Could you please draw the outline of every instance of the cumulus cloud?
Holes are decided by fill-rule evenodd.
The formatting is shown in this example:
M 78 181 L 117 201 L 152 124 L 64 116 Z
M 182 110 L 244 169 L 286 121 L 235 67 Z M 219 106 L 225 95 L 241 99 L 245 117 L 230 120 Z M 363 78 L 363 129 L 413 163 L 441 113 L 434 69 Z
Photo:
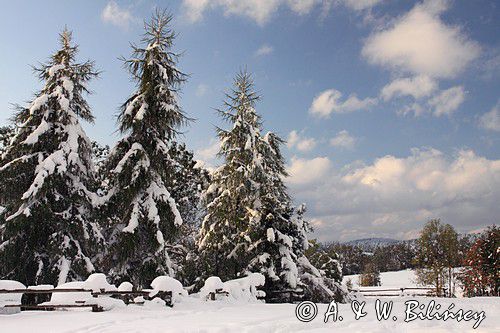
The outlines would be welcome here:
M 426 1 L 417 5 L 407 13 L 398 19 L 388 28 L 374 33 L 366 39 L 361 54 L 371 63 L 406 72 L 425 75 L 438 78 L 449 78 L 454 77 L 464 70 L 468 64 L 480 54 L 480 47 L 478 43 L 469 39 L 460 27 L 448 25 L 439 16 L 448 8 L 448 1 Z
M 372 98 L 359 99 L 355 94 L 351 94 L 348 98 L 342 101 L 342 93 L 335 89 L 329 89 L 322 92 L 314 98 L 309 110 L 311 114 L 321 118 L 328 118 L 333 113 L 347 113 L 355 111 L 367 109 L 376 104 L 378 99 Z
M 429 218 L 442 218 L 444 222 L 453 224 L 459 232 L 466 232 L 490 224 L 497 223 L 500 212 L 500 160 L 492 160 L 476 155 L 472 150 L 462 150 L 453 155 L 447 155 L 436 149 L 413 149 L 408 157 L 398 157 L 390 155 L 378 158 L 373 163 L 348 165 L 341 169 L 334 168 L 329 158 L 323 157 L 308 160 L 294 158 L 289 166 L 289 170 L 292 176 L 288 182 L 297 201 L 308 203 L 310 217 L 322 221 L 321 225 L 316 226 L 318 236 L 324 241 L 337 239 L 346 240 L 355 238 L 376 236 L 383 237 L 412 238 Z
M 356 139 L 352 136 L 351 136 L 347 130 L 343 130 L 339 132 L 338 132 L 336 136 L 330 139 L 330 145 L 336 147 L 347 149 L 353 149 L 356 143 Z
M 490 111 L 484 114 L 480 117 L 479 123 L 481 127 L 488 130 L 500 132 L 500 103 L 497 103 Z
M 101 18 L 103 22 L 109 23 L 114 25 L 123 29 L 128 29 L 129 25 L 133 19 L 133 17 L 129 10 L 122 8 L 114 1 L 109 1 L 101 13 Z
M 269 55 L 273 53 L 274 52 L 274 48 L 271 46 L 267 44 L 265 44 L 255 51 L 254 55 L 257 57 L 259 57 Z
M 420 75 L 412 77 L 404 78 L 399 78 L 394 80 L 388 84 L 383 87 L 381 91 L 381 97 L 386 101 L 398 96 L 411 96 L 415 99 L 417 99 L 428 96 L 436 90 L 438 85 L 436 81 L 424 75 Z
M 451 115 L 462 104 L 465 99 L 465 92 L 463 86 L 456 86 L 443 91 L 441 93 L 429 100 L 429 105 L 434 108 L 433 114 L 438 117 L 444 115 Z
M 305 185 L 310 185 L 322 180 L 325 176 L 326 177 L 331 167 L 331 161 L 326 157 L 318 157 L 311 159 L 306 159 L 298 158 L 294 156 L 291 160 L 291 162 L 288 166 L 289 178 L 287 179 L 288 183 L 292 184 L 298 187 Z
M 315 139 L 313 138 L 309 138 L 305 137 L 300 134 L 295 130 L 294 130 L 289 133 L 287 140 L 287 145 L 289 149 L 294 148 L 294 147 L 298 150 L 302 152 L 306 152 L 310 151 L 315 148 L 317 143 Z

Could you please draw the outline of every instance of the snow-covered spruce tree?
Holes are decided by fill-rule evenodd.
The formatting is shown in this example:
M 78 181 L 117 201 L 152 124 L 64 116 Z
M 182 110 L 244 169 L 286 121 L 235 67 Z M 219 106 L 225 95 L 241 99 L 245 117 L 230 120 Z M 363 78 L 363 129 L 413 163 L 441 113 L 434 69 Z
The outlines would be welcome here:
M 202 167 L 194 159 L 193 153 L 187 149 L 184 143 L 171 142 L 170 154 L 174 162 L 174 173 L 169 186 L 170 191 L 177 204 L 179 212 L 183 220 L 183 224 L 179 228 L 179 236 L 177 242 L 170 249 L 171 256 L 176 274 L 176 278 L 181 281 L 184 286 L 195 287 L 202 283 L 201 272 L 196 242 L 205 212 L 205 207 L 203 203 L 202 196 L 203 192 L 207 189 L 210 182 L 210 176 L 208 171 Z
M 108 179 L 106 210 L 111 216 L 108 221 L 107 232 L 110 244 L 110 250 L 104 264 L 115 283 L 127 280 L 139 287 L 148 287 L 150 282 L 158 275 L 173 275 L 172 263 L 168 251 L 171 243 L 175 238 L 183 221 L 171 191 L 176 164 L 170 153 L 170 146 L 176 135 L 179 127 L 188 121 L 177 101 L 177 90 L 186 77 L 176 67 L 177 56 L 171 51 L 175 35 L 169 26 L 172 17 L 164 12 L 157 11 L 149 23 L 145 23 L 144 48 L 133 45 L 133 54 L 130 60 L 125 60 L 126 66 L 139 87 L 123 105 L 118 118 L 120 131 L 125 135 L 112 150 L 106 163 Z
M 306 296 L 324 300 L 328 298 L 342 300 L 345 294 L 334 280 L 322 276 L 319 270 L 312 266 L 304 255 L 308 245 L 306 232 L 309 228 L 303 218 L 305 206 L 293 207 L 283 180 L 287 175 L 284 160 L 280 150 L 283 140 L 273 133 L 261 136 L 262 126 L 261 117 L 256 113 L 255 105 L 259 98 L 253 89 L 253 83 L 249 74 L 244 72 L 237 75 L 234 88 L 226 103 L 226 109 L 219 112 L 234 126 L 229 131 L 217 129 L 221 143 L 220 155 L 225 158 L 225 163 L 214 172 L 212 184 L 206 196 L 213 198 L 207 207 L 207 213 L 202 227 L 200 248 L 214 269 L 210 273 L 227 278 L 232 278 L 252 272 L 261 272 L 266 277 L 265 290 L 269 301 L 281 302 L 289 299 L 289 295 L 281 292 L 306 290 Z
M 10 141 L 14 135 L 14 127 L 12 126 L 3 126 L 1 127 L 0 128 L 0 162 L 2 158 L 2 157 L 6 150 L 10 142 Z
M 248 263 L 248 255 L 246 249 L 248 242 L 244 237 L 249 224 L 254 220 L 259 218 L 261 204 L 259 196 L 259 188 L 265 179 L 262 158 L 257 147 L 263 143 L 260 134 L 261 122 L 260 116 L 255 111 L 254 106 L 259 97 L 253 92 L 251 79 L 247 73 L 239 73 L 234 81 L 234 87 L 231 93 L 227 95 L 227 99 L 224 110 L 219 110 L 220 115 L 233 126 L 229 131 L 217 127 L 218 136 L 221 142 L 219 155 L 225 158 L 225 163 L 212 173 L 212 182 L 205 195 L 210 201 L 207 205 L 207 212 L 202 225 L 199 247 L 203 258 L 207 263 L 208 274 L 219 276 L 224 280 L 236 278 L 242 274 Z
M 93 121 L 92 113 L 83 95 L 88 92 L 87 83 L 98 74 L 92 61 L 76 63 L 77 46 L 71 45 L 71 34 L 67 29 L 60 34 L 61 48 L 47 62 L 35 70 L 40 79 L 45 82 L 43 89 L 38 93 L 28 107 L 19 109 L 15 117 L 17 130 L 4 155 L 0 167 L 0 190 L 6 200 L 5 228 L 0 249 L 0 279 L 14 279 L 27 284 L 43 283 L 60 284 L 68 280 L 83 279 L 94 270 L 92 259 L 93 252 L 98 250 L 102 237 L 98 228 L 90 219 L 94 196 L 92 190 L 94 178 L 91 156 L 91 143 L 81 127 L 78 119 Z

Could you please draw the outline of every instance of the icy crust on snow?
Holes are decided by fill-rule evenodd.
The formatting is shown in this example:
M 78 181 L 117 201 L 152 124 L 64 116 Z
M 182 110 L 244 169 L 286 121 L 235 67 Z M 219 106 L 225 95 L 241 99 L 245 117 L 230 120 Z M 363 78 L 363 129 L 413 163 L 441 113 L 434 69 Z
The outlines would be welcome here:
M 229 294 L 224 299 L 230 302 L 256 302 L 258 297 L 266 296 L 264 292 L 257 290 L 257 287 L 264 285 L 265 281 L 264 275 L 257 273 L 251 273 L 245 277 L 224 282 L 223 283 L 219 277 L 214 276 L 207 279 L 199 294 L 200 298 L 207 299 L 209 294 L 220 289 Z
M 21 304 L 21 298 L 23 294 L 11 293 L 13 294 L 0 294 L 0 307 L 7 305 L 14 305 Z M 26 289 L 25 285 L 17 281 L 9 280 L 0 280 L 0 290 L 9 290 Z

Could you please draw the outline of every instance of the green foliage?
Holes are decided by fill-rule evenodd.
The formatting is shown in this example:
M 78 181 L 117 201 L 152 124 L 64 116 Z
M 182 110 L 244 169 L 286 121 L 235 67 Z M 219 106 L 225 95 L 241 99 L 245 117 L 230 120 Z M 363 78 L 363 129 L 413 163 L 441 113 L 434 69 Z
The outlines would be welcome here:
M 424 227 L 418 240 L 418 250 L 415 258 L 415 262 L 418 267 L 417 272 L 417 277 L 420 283 L 434 285 L 438 296 L 444 295 L 444 289 L 448 284 L 448 295 L 452 296 L 453 288 L 453 267 L 457 266 L 459 262 L 458 253 L 459 244 L 457 234 L 450 224 L 442 225 L 439 219 L 429 220 Z

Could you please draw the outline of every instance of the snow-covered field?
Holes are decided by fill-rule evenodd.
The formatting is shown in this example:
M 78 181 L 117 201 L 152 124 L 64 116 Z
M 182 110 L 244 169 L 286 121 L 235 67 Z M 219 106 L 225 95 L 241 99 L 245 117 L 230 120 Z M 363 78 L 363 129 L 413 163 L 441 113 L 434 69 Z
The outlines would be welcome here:
M 416 281 L 416 276 L 414 271 L 410 269 L 405 270 L 390 272 L 382 272 L 380 275 L 381 286 L 389 288 L 416 287 L 417 286 Z M 344 276 L 343 281 L 343 285 L 348 281 L 346 280 L 351 280 L 353 286 L 358 288 L 359 284 L 359 274 L 354 275 L 348 275 Z
M 173 308 L 129 306 L 101 313 L 94 313 L 86 311 L 28 312 L 0 317 L 0 332 L 100 332 L 104 333 L 111 332 L 121 333 L 128 332 L 245 332 L 329 332 L 333 331 L 348 332 L 465 332 L 500 332 L 500 323 L 498 317 L 500 310 L 500 298 L 481 298 L 453 300 L 447 299 L 436 300 L 444 308 L 453 302 L 459 308 L 466 310 L 485 311 L 486 317 L 477 330 L 472 329 L 475 321 L 422 321 L 418 320 L 408 323 L 404 323 L 405 298 L 395 299 L 393 314 L 398 317 L 396 323 L 391 319 L 379 322 L 375 319 L 374 300 L 368 300 L 365 309 L 367 317 L 356 320 L 349 304 L 339 304 L 339 312 L 344 321 L 323 323 L 323 315 L 327 308 L 326 304 L 319 305 L 318 317 L 307 323 L 300 322 L 295 316 L 295 304 L 245 304 L 233 305 L 213 302 L 201 303 L 197 300 L 180 303 Z M 431 298 L 418 298 L 421 303 L 428 303 Z
M 333 331 L 346 332 L 459 332 L 500 332 L 500 298 L 482 298 L 434 299 L 440 305 L 439 314 L 448 308 L 453 302 L 452 312 L 460 310 L 478 312 L 485 311 L 485 318 L 476 330 L 472 329 L 476 319 L 468 321 L 444 320 L 415 320 L 408 323 L 404 322 L 407 301 L 416 300 L 426 305 L 433 299 L 425 297 L 403 297 L 381 298 L 382 302 L 394 301 L 394 307 L 388 320 L 377 321 L 374 298 L 360 298 L 359 302 L 367 301 L 364 310 L 368 315 L 356 321 L 350 304 L 339 304 L 338 309 L 339 315 L 343 317 L 341 321 L 324 323 L 324 315 L 327 309 L 328 304 L 319 304 L 317 315 L 311 322 L 302 322 L 298 320 L 295 313 L 297 305 L 291 304 L 272 304 L 219 301 L 204 301 L 195 297 L 184 297 L 172 308 L 150 302 L 142 306 L 136 305 L 123 306 L 101 313 L 93 313 L 88 310 L 41 312 L 28 311 L 17 314 L 0 316 L 0 332 L 35 332 L 39 333 L 48 332 L 120 332 L 260 332 L 329 332 Z M 382 287 L 415 287 L 413 271 L 381 273 Z M 356 277 L 351 276 L 352 282 L 357 282 Z

